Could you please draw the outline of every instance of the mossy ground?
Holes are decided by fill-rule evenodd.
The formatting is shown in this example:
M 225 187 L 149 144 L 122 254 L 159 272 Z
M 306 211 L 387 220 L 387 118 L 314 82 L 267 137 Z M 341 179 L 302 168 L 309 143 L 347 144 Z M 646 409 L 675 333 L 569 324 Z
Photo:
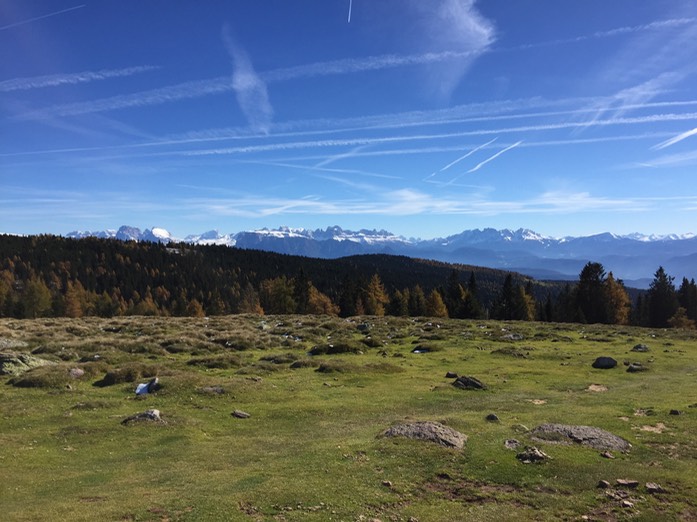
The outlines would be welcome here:
M 28 343 L 21 349 L 58 363 L 23 375 L 34 387 L 12 386 L 9 375 L 0 389 L 0 494 L 4 520 L 358 520 L 375 517 L 384 520 L 582 520 L 697 520 L 697 406 L 697 339 L 696 332 L 555 324 L 483 322 L 426 319 L 231 316 L 208 318 L 151 318 L 0 320 L 0 338 Z M 581 424 L 601 427 L 632 442 L 632 451 L 606 460 L 594 449 L 531 440 L 521 426 L 532 428 L 543 423 Z M 457 451 L 422 442 L 378 437 L 388 426 L 410 420 L 435 420 L 469 435 L 464 451 Z M 618 478 L 638 479 L 641 487 L 628 493 L 634 507 L 625 507 L 595 486 L 601 478 L 612 483 Z M 553 459 L 541 464 L 521 464 L 503 444 L 510 437 L 539 447 Z M 466 391 L 451 387 L 446 371 L 473 376 L 487 384 L 488 391 Z M 120 425 L 123 418 L 149 408 L 158 408 L 167 424 Z M 142 399 L 135 398 L 134 387 L 156 372 L 163 389 Z M 614 356 L 621 364 L 613 370 L 594 370 L 590 364 L 600 355 Z M 339 354 L 307 355 L 314 346 L 351 346 Z M 641 362 L 650 369 L 639 374 L 626 373 L 623 361 Z M 668 492 L 652 496 L 645 491 L 645 482 L 659 482 Z M 65 377 L 72 367 L 86 370 L 82 378 Z M 647 354 L 629 351 L 638 342 L 650 346 Z M 231 417 L 235 408 L 252 414 L 248 420 Z M 107 373 L 124 377 L 107 386 L 102 381 Z M 419 345 L 432 348 L 428 353 L 411 353 Z M 499 415 L 499 423 L 484 420 L 488 413 Z

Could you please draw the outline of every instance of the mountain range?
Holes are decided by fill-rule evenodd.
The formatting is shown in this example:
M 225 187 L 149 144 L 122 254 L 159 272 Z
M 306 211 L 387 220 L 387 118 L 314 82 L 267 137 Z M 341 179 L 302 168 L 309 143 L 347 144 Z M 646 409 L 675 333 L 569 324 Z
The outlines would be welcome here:
M 574 280 L 588 261 L 599 262 L 617 278 L 623 279 L 627 285 L 642 288 L 647 288 L 660 265 L 679 282 L 684 277 L 697 279 L 697 238 L 694 234 L 659 236 L 636 234 L 621 236 L 609 233 L 580 237 L 551 238 L 527 229 L 509 230 L 497 230 L 492 228 L 469 230 L 443 238 L 425 240 L 398 236 L 384 230 L 369 230 L 349 231 L 337 226 L 314 230 L 286 227 L 222 234 L 215 230 L 176 239 L 164 228 L 155 227 L 143 230 L 130 226 L 123 226 L 116 230 L 94 231 L 74 231 L 65 236 L 71 238 L 98 237 L 129 241 L 182 242 L 200 245 L 212 244 L 328 259 L 356 255 L 382 253 L 494 268 L 518 272 L 540 279 L 559 280 Z

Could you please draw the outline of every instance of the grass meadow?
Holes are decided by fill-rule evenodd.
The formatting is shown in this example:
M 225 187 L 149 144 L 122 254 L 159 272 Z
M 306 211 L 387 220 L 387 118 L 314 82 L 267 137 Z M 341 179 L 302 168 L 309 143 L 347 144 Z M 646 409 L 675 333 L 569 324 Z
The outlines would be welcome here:
M 133 317 L 68 319 L 0 320 L 0 352 L 28 353 L 49 363 L 18 375 L 0 375 L 0 503 L 3 520 L 125 520 L 415 521 L 588 520 L 697 520 L 697 332 L 609 326 L 382 317 L 260 316 L 242 315 L 204 318 Z M 534 440 L 529 430 L 546 423 L 596 426 L 630 441 L 633 449 L 604 458 L 600 451 L 577 444 Z M 462 451 L 422 441 L 379 436 L 391 425 L 416 421 L 437 421 L 469 437 Z M 503 443 L 510 438 L 542 450 L 552 458 L 541 463 L 524 464 Z M 486 391 L 454 388 L 447 372 L 476 377 L 487 385 Z M 121 423 L 128 416 L 157 408 L 164 422 Z M 137 398 L 134 387 L 156 376 L 162 389 Z M 614 369 L 600 370 L 590 367 L 597 356 L 611 356 L 620 363 Z M 616 486 L 617 478 L 639 481 L 635 490 Z M 628 373 L 624 363 L 639 362 L 647 371 Z M 644 484 L 657 482 L 665 492 L 651 494 Z M 245 420 L 231 416 L 236 409 L 250 414 Z M 648 352 L 631 351 L 636 344 L 646 344 Z M 611 488 L 597 488 L 599 480 L 609 481 Z M 486 420 L 492 412 L 499 421 Z

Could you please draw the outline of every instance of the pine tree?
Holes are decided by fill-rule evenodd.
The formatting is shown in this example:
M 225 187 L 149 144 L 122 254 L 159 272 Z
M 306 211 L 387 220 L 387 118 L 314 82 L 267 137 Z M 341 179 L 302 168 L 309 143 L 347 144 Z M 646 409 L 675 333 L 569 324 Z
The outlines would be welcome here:
M 687 278 L 683 278 L 681 285 L 677 292 L 679 305 L 684 308 L 687 318 L 697 322 L 697 286 L 694 279 L 688 281 Z
M 45 283 L 41 279 L 33 278 L 27 282 L 23 292 L 21 301 L 23 312 L 23 316 L 27 318 L 35 318 L 45 316 L 51 309 L 52 300 L 50 291 Z
M 648 318 L 649 326 L 663 328 L 670 326 L 668 321 L 677 311 L 679 305 L 675 289 L 673 282 L 674 278 L 667 275 L 663 267 L 659 267 L 655 274 L 647 295 L 648 303 Z
M 608 323 L 608 302 L 605 287 L 605 283 L 606 273 L 601 263 L 588 262 L 582 270 L 579 276 L 579 282 L 575 290 L 575 303 L 577 308 L 580 312 L 580 319 L 590 324 L 597 323 Z

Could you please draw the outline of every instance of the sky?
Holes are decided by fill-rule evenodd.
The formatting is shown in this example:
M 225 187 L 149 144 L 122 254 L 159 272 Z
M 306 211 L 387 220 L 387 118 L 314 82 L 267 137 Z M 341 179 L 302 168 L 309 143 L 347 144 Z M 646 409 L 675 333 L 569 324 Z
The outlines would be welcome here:
M 592 235 L 600 232 L 660 234 L 697 232 L 697 3 L 692 0 L 428 0 L 81 0 L 2 0 L 0 10 L 0 233 L 30 234 L 112 229 L 124 225 L 165 228 L 178 238 L 214 229 L 227 233 L 269 227 L 384 229 L 409 238 L 437 238 L 476 228 L 527 228 L 552 237 Z

